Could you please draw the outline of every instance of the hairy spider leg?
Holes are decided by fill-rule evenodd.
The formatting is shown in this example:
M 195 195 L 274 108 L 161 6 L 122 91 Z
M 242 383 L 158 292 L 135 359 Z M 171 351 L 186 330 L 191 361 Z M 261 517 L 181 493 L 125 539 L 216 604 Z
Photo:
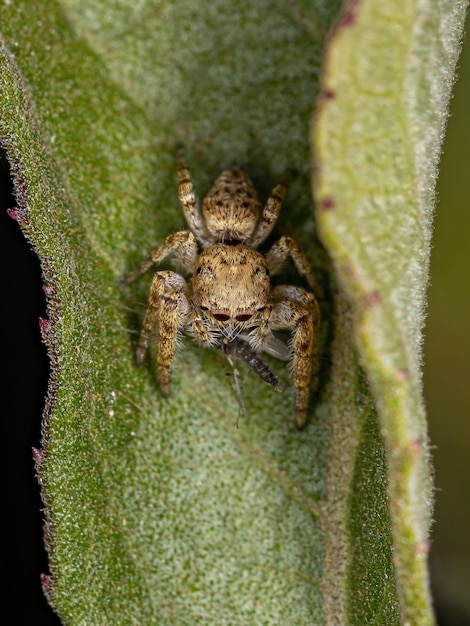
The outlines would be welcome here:
M 158 330 L 157 352 L 158 376 L 162 393 L 166 396 L 170 396 L 171 386 L 171 367 L 175 354 L 179 327 L 183 326 L 190 321 L 191 307 L 187 295 L 188 287 L 182 276 L 170 271 L 162 271 L 155 274 L 151 287 L 149 297 L 149 305 L 144 320 L 137 351 L 137 364 L 141 366 L 153 332 L 156 326 Z
M 312 344 L 312 369 L 310 387 L 311 391 L 316 391 L 319 386 L 319 371 L 320 367 L 319 350 L 320 349 L 319 342 L 320 311 L 318 303 L 314 295 L 302 288 L 290 285 L 279 285 L 272 290 L 271 297 L 273 301 L 289 300 L 301 303 L 311 312 L 314 325 L 314 332 Z
M 280 271 L 287 259 L 291 258 L 294 263 L 299 274 L 305 278 L 310 288 L 314 291 L 318 288 L 311 265 L 301 247 L 292 237 L 283 236 L 275 243 L 267 253 L 265 258 L 271 275 L 275 274 Z
M 271 293 L 272 303 L 264 310 L 263 319 L 254 336 L 255 348 L 261 350 L 268 340 L 270 333 L 274 330 L 291 330 L 293 334 L 291 344 L 293 353 L 292 360 L 292 376 L 296 391 L 296 424 L 298 429 L 303 428 L 306 423 L 310 390 L 315 389 L 318 384 L 319 354 L 318 335 L 320 316 L 318 305 L 314 296 L 301 288 L 287 285 L 281 285 L 273 289 Z
M 194 264 L 198 255 L 198 247 L 197 242 L 193 234 L 189 231 L 181 231 L 168 236 L 160 246 L 153 250 L 147 258 L 139 267 L 129 273 L 122 281 L 125 285 L 133 282 L 150 269 L 152 265 L 161 263 L 164 259 L 172 253 L 177 252 L 179 261 L 184 269 L 189 272 L 193 272 Z
M 197 198 L 192 181 L 189 168 L 187 164 L 183 147 L 179 147 L 177 151 L 178 196 L 187 222 L 190 229 L 194 234 L 196 238 L 203 247 L 208 244 L 208 235 L 205 223 L 202 216 Z
M 274 188 L 271 193 L 264 208 L 257 228 L 250 242 L 251 245 L 256 248 L 267 239 L 275 225 L 280 213 L 283 200 L 286 194 L 289 182 L 289 178 L 286 174 Z

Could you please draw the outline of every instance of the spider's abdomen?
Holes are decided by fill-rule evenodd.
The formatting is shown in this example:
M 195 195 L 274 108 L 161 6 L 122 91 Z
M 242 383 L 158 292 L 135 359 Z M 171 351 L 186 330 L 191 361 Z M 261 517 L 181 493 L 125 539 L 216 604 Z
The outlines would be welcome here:
M 268 301 L 270 288 L 269 273 L 264 257 L 252 247 L 247 245 L 232 246 L 223 244 L 215 244 L 210 246 L 200 254 L 196 263 L 192 281 L 195 304 L 203 311 L 208 311 L 217 319 L 223 321 L 230 319 L 241 321 L 247 321 L 266 306 Z
M 230 169 L 221 173 L 204 199 L 202 208 L 208 231 L 214 242 L 243 242 L 250 239 L 258 224 L 262 206 L 252 182 L 246 173 L 239 169 Z

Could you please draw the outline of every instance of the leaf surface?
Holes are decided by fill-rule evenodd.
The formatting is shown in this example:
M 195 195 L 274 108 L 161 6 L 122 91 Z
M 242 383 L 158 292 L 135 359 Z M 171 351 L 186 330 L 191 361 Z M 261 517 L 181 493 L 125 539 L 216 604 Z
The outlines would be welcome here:
M 420 326 L 426 285 L 433 168 L 417 158 L 427 148 L 423 128 L 434 128 L 431 149 L 437 154 L 459 35 L 459 11 L 441 8 L 448 21 L 447 79 L 437 83 L 444 94 L 435 109 L 420 106 L 429 100 L 419 72 L 435 50 L 417 27 L 416 13 L 405 10 L 398 28 L 409 33 L 397 59 L 401 79 L 386 85 L 393 104 L 377 108 L 383 84 L 395 68 L 367 82 L 352 81 L 344 59 L 356 60 L 363 76 L 388 54 L 387 46 L 399 46 L 392 7 L 384 25 L 380 15 L 367 15 L 375 3 L 363 2 L 355 26 L 324 39 L 339 10 L 339 3 L 293 3 L 285 6 L 266 0 L 229 5 L 217 0 L 200 8 L 190 1 L 137 3 L 71 0 L 42 7 L 27 1 L 3 5 L 1 137 L 11 163 L 18 203 L 15 216 L 40 257 L 49 304 L 49 319 L 41 324 L 54 368 L 44 418 L 43 448 L 36 460 L 46 508 L 46 533 L 51 575 L 43 579 L 51 603 L 65 624 L 228 624 L 397 623 L 410 605 L 401 585 L 406 572 L 429 621 L 423 558 L 415 569 L 405 549 L 395 577 L 391 554 L 403 538 L 394 507 L 408 506 L 413 548 L 416 534 L 427 539 L 428 494 L 427 477 L 424 425 L 419 376 Z M 275 233 L 294 236 L 313 260 L 327 295 L 322 304 L 322 389 L 313 402 L 309 426 L 299 434 L 294 427 L 293 393 L 285 363 L 266 358 L 280 378 L 285 392 L 277 394 L 240 366 L 245 412 L 236 428 L 240 404 L 220 356 L 184 339 L 174 367 L 172 397 L 166 401 L 159 393 L 153 357 L 140 370 L 134 366 L 135 338 L 141 324 L 151 276 L 123 290 L 118 281 L 170 233 L 185 227 L 176 192 L 174 147 L 183 142 L 200 198 L 222 167 L 240 165 L 249 172 L 264 198 L 287 168 L 297 170 Z M 310 128 L 325 48 L 328 52 L 322 82 L 337 95 L 317 116 L 314 152 L 321 169 L 316 188 L 321 236 L 332 257 L 340 281 L 337 288 L 328 258 L 317 240 L 310 185 Z M 397 148 L 392 140 L 380 160 L 373 148 L 386 140 L 396 92 L 405 88 L 406 99 L 398 124 L 408 121 Z M 404 468 L 389 459 L 414 442 L 420 460 Z M 325 198 L 334 199 L 335 211 L 325 211 Z M 286 267 L 285 282 L 299 279 Z M 405 51 L 418 51 L 409 65 Z M 411 492 L 407 472 L 416 477 Z M 397 267 L 397 253 L 408 255 Z M 379 23 L 381 37 L 371 37 Z

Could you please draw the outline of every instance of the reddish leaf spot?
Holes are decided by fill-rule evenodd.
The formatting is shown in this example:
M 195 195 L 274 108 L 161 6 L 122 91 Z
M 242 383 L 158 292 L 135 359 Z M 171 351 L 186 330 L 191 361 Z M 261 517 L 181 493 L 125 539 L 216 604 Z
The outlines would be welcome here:
M 359 4 L 359 0 L 351 0 L 346 11 L 343 14 L 339 22 L 341 26 L 348 26 L 352 24 L 356 21 L 357 16 L 356 12 Z
M 406 368 L 399 368 L 397 372 L 397 377 L 400 382 L 403 382 L 408 379 L 409 375 L 408 369 Z
M 330 196 L 326 196 L 321 202 L 321 209 L 327 211 L 332 209 L 335 207 L 335 203 L 334 199 Z
M 46 597 L 46 598 L 50 598 L 52 589 L 52 576 L 41 572 L 40 576 L 40 580 L 43 592 Z
M 354 23 L 356 17 L 353 11 L 346 11 L 344 15 L 342 17 L 340 21 L 340 25 L 344 26 L 348 26 Z
M 45 333 L 49 333 L 52 329 L 52 325 L 50 321 L 44 318 L 39 318 L 39 324 L 41 331 Z
M 44 460 L 44 453 L 43 449 L 34 447 L 32 447 L 32 455 L 33 459 L 36 464 L 41 464 Z
M 19 209 L 7 209 L 7 213 L 10 217 L 16 221 L 20 222 L 24 220 L 24 211 L 23 211 Z
M 427 554 L 429 551 L 431 543 L 429 540 L 422 540 L 416 544 L 415 550 L 415 554 L 418 555 L 423 554 Z
M 423 441 L 420 439 L 414 439 L 409 446 L 409 450 L 410 454 L 414 457 L 421 452 L 421 451 L 423 447 Z
M 381 302 L 381 297 L 379 292 L 377 291 L 372 291 L 366 296 L 365 303 L 366 307 L 369 308 L 375 306 Z
M 327 100 L 331 100 L 335 98 L 337 96 L 336 95 L 335 91 L 331 89 L 325 88 L 326 89 L 323 89 L 321 96 L 322 94 L 323 99 Z

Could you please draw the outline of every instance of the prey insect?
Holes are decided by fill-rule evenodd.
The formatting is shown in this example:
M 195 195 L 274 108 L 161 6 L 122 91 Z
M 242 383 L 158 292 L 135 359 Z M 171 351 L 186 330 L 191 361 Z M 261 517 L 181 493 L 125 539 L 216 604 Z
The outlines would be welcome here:
M 282 389 L 277 377 L 262 358 L 258 352 L 255 352 L 253 348 L 244 340 L 237 337 L 230 342 L 221 341 L 218 345 L 222 352 L 227 356 L 229 360 L 233 357 L 243 362 L 265 382 L 271 386 L 277 391 L 281 391 Z
M 183 270 L 189 274 L 188 280 L 176 272 L 164 270 L 156 272 L 151 285 L 148 304 L 137 350 L 137 364 L 142 363 L 153 333 L 157 327 L 157 352 L 158 376 L 162 393 L 169 396 L 171 383 L 171 369 L 175 354 L 178 333 L 183 332 L 196 340 L 203 347 L 216 347 L 243 361 L 263 379 L 275 388 L 280 384 L 259 355 L 264 351 L 276 355 L 276 338 L 273 333 L 279 330 L 291 330 L 290 354 L 292 379 L 296 390 L 296 424 L 299 429 L 306 425 L 310 390 L 316 388 L 318 381 L 318 331 L 320 320 L 319 308 L 315 296 L 305 289 L 290 285 L 271 286 L 270 277 L 279 272 L 287 259 L 291 259 L 312 290 L 316 287 L 311 266 L 297 241 L 284 235 L 264 255 L 257 249 L 270 235 L 278 217 L 287 187 L 287 180 L 282 180 L 275 186 L 263 208 L 249 175 L 237 168 L 222 171 L 204 199 L 200 210 L 183 149 L 179 148 L 177 156 L 178 195 L 189 229 L 168 236 L 138 268 L 128 274 L 123 282 L 128 285 L 170 255 L 176 254 Z

